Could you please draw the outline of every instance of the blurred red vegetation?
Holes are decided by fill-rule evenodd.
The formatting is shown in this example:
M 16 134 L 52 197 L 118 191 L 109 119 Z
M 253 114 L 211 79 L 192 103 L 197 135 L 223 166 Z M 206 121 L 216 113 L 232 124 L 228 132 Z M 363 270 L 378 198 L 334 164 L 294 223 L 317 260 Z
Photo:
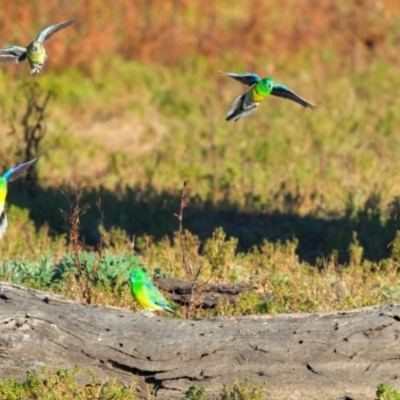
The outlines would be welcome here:
M 216 63 L 227 51 L 239 57 L 241 62 L 251 67 L 255 54 L 264 54 L 272 58 L 272 54 L 293 54 L 301 51 L 318 52 L 327 47 L 346 57 L 346 62 L 369 52 L 384 52 L 389 57 L 395 56 L 399 35 L 395 30 L 400 19 L 400 2 L 396 0 L 289 0 L 269 2 L 260 0 L 251 0 L 244 2 L 221 0 L 132 0 L 128 1 L 90 0 L 55 0 L 51 1 L 3 0 L 0 19 L 1 33 L 1 47 L 12 43 L 27 45 L 39 31 L 49 25 L 72 18 L 76 19 L 76 24 L 58 33 L 49 41 L 48 46 L 53 66 L 75 65 L 89 72 L 91 61 L 100 55 L 111 57 L 118 55 L 124 58 L 147 62 L 176 63 L 185 58 L 201 55 Z

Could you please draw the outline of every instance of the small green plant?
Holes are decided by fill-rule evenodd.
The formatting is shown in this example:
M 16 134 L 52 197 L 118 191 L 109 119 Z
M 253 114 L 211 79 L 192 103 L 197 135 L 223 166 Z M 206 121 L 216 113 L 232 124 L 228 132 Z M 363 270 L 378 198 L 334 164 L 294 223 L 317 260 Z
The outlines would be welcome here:
M 201 387 L 196 385 L 192 385 L 188 390 L 185 395 L 185 400 L 205 400 L 206 398 L 206 394 L 207 388 L 205 387 Z
M 79 264 L 85 268 L 85 273 L 92 282 L 95 285 L 99 283 L 107 284 L 113 287 L 126 282 L 129 280 L 129 271 L 133 269 L 143 268 L 144 266 L 140 258 L 129 252 L 127 256 L 125 253 L 121 253 L 114 255 L 106 249 L 99 261 L 99 253 L 91 252 L 80 252 L 78 256 Z M 70 252 L 65 254 L 56 267 L 58 276 L 65 279 L 71 271 L 77 280 L 79 277 L 79 270 L 76 266 L 76 259 L 74 254 Z M 97 266 L 97 271 L 95 275 L 94 271 Z
M 214 277 L 220 279 L 227 275 L 230 271 L 235 254 L 238 242 L 237 238 L 231 238 L 227 239 L 227 236 L 222 227 L 220 227 L 215 229 L 212 235 L 212 238 L 206 241 L 204 248 L 204 254 L 210 263 L 211 271 Z
M 349 265 L 352 266 L 360 266 L 362 263 L 362 258 L 364 249 L 363 248 L 360 244 L 356 232 L 353 232 L 353 238 L 352 242 L 349 246 Z
M 72 273 L 75 277 L 79 287 L 83 300 L 88 303 L 94 302 L 94 289 L 100 282 L 109 286 L 115 285 L 119 280 L 119 282 L 127 280 L 129 270 L 138 265 L 139 261 L 136 257 L 132 256 L 129 260 L 119 259 L 116 263 L 113 257 L 104 251 L 104 230 L 102 224 L 104 216 L 101 209 L 100 200 L 97 204 L 101 217 L 100 239 L 97 252 L 83 253 L 83 246 L 80 240 L 80 234 L 79 230 L 81 218 L 91 207 L 87 204 L 81 206 L 80 203 L 82 195 L 82 190 L 78 190 L 75 194 L 75 201 L 69 205 L 71 209 L 69 216 L 63 209 L 61 212 L 69 228 L 70 252 L 65 260 L 58 268 L 63 278 Z
M 383 383 L 378 385 L 376 392 L 376 400 L 400 400 L 400 393 L 389 384 L 385 383 Z
M 263 393 L 265 384 L 257 385 L 250 379 L 245 379 L 241 384 L 236 379 L 233 385 L 224 385 L 220 394 L 217 399 L 220 400 L 265 400 Z
M 43 289 L 47 288 L 67 278 L 72 274 L 77 280 L 79 272 L 74 262 L 74 256 L 71 252 L 65 253 L 57 264 L 48 251 L 39 261 L 30 261 L 25 258 L 7 259 L 0 263 L 0 277 L 7 280 L 20 284 L 29 282 Z M 91 252 L 79 252 L 79 261 L 85 268 L 87 274 L 96 286 L 99 283 L 114 287 L 126 283 L 129 279 L 129 271 L 132 269 L 143 268 L 143 264 L 140 258 L 130 253 L 127 254 L 123 252 L 115 255 L 106 250 L 100 260 L 98 267 L 98 276 L 95 278 L 93 271 L 95 265 L 98 261 L 98 254 Z
M 220 300 L 213 311 L 215 315 L 222 316 L 247 315 L 263 314 L 274 313 L 276 310 L 276 305 L 274 299 L 266 300 L 261 300 L 259 293 L 252 291 L 240 293 L 235 299 L 235 300 L 232 304 L 227 300 Z
M 13 379 L 6 381 L 0 380 L 0 398 L 10 400 L 37 400 L 41 399 L 52 400 L 56 400 L 60 399 L 67 400 L 79 399 L 86 400 L 92 399 L 113 400 L 136 400 L 136 386 L 134 382 L 130 388 L 126 388 L 118 384 L 117 380 L 114 379 L 105 384 L 97 380 L 94 373 L 90 370 L 82 371 L 78 366 L 71 370 L 61 369 L 51 373 L 44 365 L 40 371 L 31 370 L 27 372 L 27 377 L 25 382 L 21 383 Z M 80 387 L 75 380 L 76 375 L 85 375 L 87 379 L 91 380 L 90 384 Z

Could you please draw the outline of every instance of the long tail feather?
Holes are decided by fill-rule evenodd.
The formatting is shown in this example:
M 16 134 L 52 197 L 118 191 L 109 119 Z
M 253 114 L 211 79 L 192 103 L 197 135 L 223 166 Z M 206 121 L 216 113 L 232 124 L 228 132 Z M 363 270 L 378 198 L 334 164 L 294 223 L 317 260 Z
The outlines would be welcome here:
M 2 238 L 2 237 L 5 232 L 8 225 L 8 223 L 5 211 L 3 210 L 0 215 L 0 238 Z
M 177 316 L 182 319 L 187 319 L 181 315 L 171 308 L 169 307 L 164 307 L 164 311 L 165 310 Z

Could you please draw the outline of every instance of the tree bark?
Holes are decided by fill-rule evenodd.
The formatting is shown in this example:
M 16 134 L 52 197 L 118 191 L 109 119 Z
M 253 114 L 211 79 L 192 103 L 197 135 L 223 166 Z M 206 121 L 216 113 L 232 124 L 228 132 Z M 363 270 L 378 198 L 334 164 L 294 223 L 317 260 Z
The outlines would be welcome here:
M 198 321 L 181 320 L 156 316 L 152 317 L 118 308 L 81 304 L 59 296 L 6 283 L 1 283 L 0 308 L 0 379 L 14 378 L 23 381 L 27 370 L 35 369 L 44 364 L 52 367 L 72 368 L 75 364 L 94 370 L 97 376 L 104 381 L 116 376 L 124 385 L 131 385 L 131 373 L 138 377 L 140 390 L 139 398 L 146 398 L 147 393 L 158 387 L 157 399 L 182 399 L 189 387 L 195 384 L 208 387 L 207 398 L 212 398 L 220 391 L 222 383 L 232 383 L 234 379 L 252 378 L 254 383 L 265 382 L 267 399 L 374 399 L 378 383 L 387 382 L 400 389 L 400 304 L 359 309 L 343 312 L 306 314 L 282 314 L 206 319 Z
M 235 302 L 236 297 L 240 294 L 257 288 L 256 286 L 247 284 L 206 284 L 201 286 L 201 293 L 202 297 L 201 301 L 197 306 L 207 309 L 215 307 L 220 300 L 225 300 L 231 303 Z M 182 305 L 185 305 L 190 294 L 192 283 L 172 278 L 157 278 L 155 281 L 157 287 L 170 293 L 169 299 L 173 300 L 173 301 Z M 260 299 L 271 299 L 274 297 L 270 292 L 265 295 L 259 295 Z

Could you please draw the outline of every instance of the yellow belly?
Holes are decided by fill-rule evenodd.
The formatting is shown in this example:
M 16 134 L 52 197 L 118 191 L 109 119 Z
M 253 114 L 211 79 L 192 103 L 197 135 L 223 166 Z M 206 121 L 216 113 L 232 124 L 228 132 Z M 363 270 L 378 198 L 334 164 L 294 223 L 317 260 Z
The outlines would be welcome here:
M 136 297 L 137 302 L 139 303 L 142 308 L 149 310 L 162 310 L 162 307 L 161 307 L 147 299 L 147 298 L 140 296 L 141 297 Z
M 0 206 L 3 210 L 5 201 L 7 194 L 7 184 L 3 178 L 3 181 L 0 181 Z
M 252 93 L 252 97 L 254 102 L 258 102 L 257 103 L 263 100 L 267 97 L 265 94 L 260 94 L 255 88 Z
M 28 51 L 28 60 L 31 66 L 37 64 L 43 63 L 45 59 L 46 53 L 44 47 L 42 47 L 41 50 L 36 53 L 29 53 Z

